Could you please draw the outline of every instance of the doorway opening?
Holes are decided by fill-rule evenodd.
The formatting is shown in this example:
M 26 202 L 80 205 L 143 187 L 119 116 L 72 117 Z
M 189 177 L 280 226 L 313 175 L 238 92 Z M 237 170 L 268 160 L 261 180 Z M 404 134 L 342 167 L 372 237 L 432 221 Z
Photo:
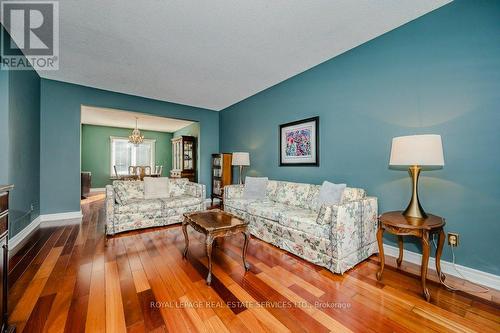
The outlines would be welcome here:
M 82 200 L 100 200 L 104 195 L 106 185 L 110 185 L 114 180 L 127 179 L 140 179 L 146 176 L 159 177 L 188 178 L 195 182 L 199 179 L 200 133 L 199 123 L 195 121 L 165 117 L 140 112 L 81 105 L 81 112 L 80 145 L 81 151 L 81 190 Z

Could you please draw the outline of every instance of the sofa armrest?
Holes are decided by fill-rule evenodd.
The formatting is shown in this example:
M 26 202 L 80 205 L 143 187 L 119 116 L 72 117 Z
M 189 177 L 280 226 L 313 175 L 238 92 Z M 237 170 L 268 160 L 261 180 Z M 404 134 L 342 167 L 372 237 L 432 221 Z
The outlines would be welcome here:
M 378 222 L 378 203 L 376 197 L 366 197 L 362 199 L 350 201 L 339 205 L 326 206 L 324 216 L 325 220 L 331 222 L 331 228 L 330 239 L 337 253 L 333 255 L 340 259 L 345 255 L 355 251 L 365 245 L 375 242 Z M 321 210 L 318 217 L 320 219 Z
M 115 197 L 115 193 L 112 185 L 106 185 L 105 211 L 106 229 L 107 227 L 106 233 L 109 234 L 113 234 L 115 233 L 114 226 L 114 213 Z
M 243 194 L 244 185 L 228 185 L 224 187 L 224 201 L 227 200 L 242 198 Z
M 185 194 L 198 198 L 201 200 L 205 200 L 206 196 L 206 188 L 204 184 L 192 183 L 194 182 L 189 182 L 185 184 Z

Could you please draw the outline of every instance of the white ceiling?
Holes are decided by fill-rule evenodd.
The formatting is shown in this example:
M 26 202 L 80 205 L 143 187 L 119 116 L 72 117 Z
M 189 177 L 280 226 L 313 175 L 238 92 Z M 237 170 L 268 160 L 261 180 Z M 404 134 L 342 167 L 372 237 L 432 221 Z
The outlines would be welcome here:
M 60 0 L 60 70 L 40 72 L 41 77 L 215 110 L 220 110 L 306 70 L 450 2 L 450 0 L 287 0 L 214 0 L 210 1 L 196 0 L 175 1 L 171 0 Z
M 137 112 L 133 112 L 114 109 L 94 107 L 90 106 L 81 106 L 81 123 L 85 124 L 116 127 L 123 128 L 134 128 L 135 126 L 136 116 L 138 119 L 138 126 L 140 130 L 149 130 L 163 132 L 174 132 L 187 126 L 193 123 L 192 121 L 181 120 L 177 119 L 153 116 Z

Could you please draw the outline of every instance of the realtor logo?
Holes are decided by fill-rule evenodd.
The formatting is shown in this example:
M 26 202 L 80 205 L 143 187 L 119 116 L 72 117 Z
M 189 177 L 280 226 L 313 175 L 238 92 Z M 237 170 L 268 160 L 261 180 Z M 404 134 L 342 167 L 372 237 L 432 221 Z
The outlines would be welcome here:
M 57 1 L 1 1 L 1 13 L 2 23 L 5 29 L 2 30 L 1 43 L 1 60 L 0 65 L 2 69 L 19 70 L 26 70 L 30 69 L 41 70 L 57 70 L 59 67 L 59 14 Z

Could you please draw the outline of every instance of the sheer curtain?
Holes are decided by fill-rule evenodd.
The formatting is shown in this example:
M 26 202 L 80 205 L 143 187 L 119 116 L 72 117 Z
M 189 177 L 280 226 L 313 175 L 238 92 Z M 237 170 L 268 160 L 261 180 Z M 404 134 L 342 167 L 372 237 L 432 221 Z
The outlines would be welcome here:
M 110 143 L 111 157 L 111 165 L 110 167 L 111 175 L 114 175 L 114 165 L 116 168 L 118 175 L 127 175 L 129 166 L 151 166 L 152 171 L 155 165 L 155 140 L 149 140 L 145 139 L 143 143 L 136 145 L 130 143 L 127 138 L 111 137 Z

